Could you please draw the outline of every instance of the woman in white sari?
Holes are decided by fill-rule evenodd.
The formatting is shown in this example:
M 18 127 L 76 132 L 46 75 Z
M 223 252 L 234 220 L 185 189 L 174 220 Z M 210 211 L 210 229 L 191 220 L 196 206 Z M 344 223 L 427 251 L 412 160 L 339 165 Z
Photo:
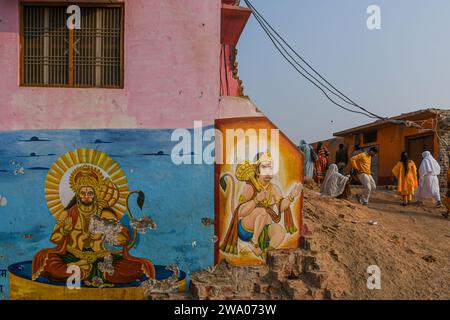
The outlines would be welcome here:
M 441 171 L 441 168 L 438 163 L 433 157 L 429 151 L 422 152 L 423 159 L 420 166 L 419 171 L 419 187 L 417 191 L 416 196 L 420 203 L 426 199 L 432 198 L 437 202 L 437 206 L 440 207 L 441 205 L 441 201 L 439 185 L 439 181 L 438 177 Z
M 321 186 L 321 194 L 327 196 L 347 199 L 351 194 L 350 186 L 349 181 L 349 177 L 343 175 L 338 172 L 338 166 L 335 164 L 331 164 L 328 169 L 324 180 Z

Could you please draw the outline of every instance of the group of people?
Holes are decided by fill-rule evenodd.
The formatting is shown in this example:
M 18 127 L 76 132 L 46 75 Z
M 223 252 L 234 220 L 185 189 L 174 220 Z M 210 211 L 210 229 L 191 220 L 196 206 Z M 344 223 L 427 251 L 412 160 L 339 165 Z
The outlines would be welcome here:
M 322 143 L 318 143 L 315 150 L 302 139 L 299 147 L 304 152 L 305 158 L 305 177 L 313 178 L 320 186 L 322 195 L 345 199 L 350 198 L 351 194 L 350 184 L 352 179 L 357 179 L 361 184 L 363 188 L 362 192 L 355 195 L 358 201 L 363 205 L 368 205 L 370 198 L 371 192 L 376 189 L 376 184 L 371 171 L 372 159 L 378 152 L 377 148 L 373 147 L 366 151 L 356 146 L 350 159 L 345 149 L 343 144 L 340 144 L 335 159 L 335 163 L 329 163 L 328 157 L 330 153 Z M 401 197 L 401 205 L 406 206 L 412 203 L 414 196 L 417 200 L 416 204 L 421 204 L 427 199 L 433 199 L 438 207 L 442 207 L 438 177 L 441 172 L 441 167 L 428 150 L 422 153 L 422 160 L 418 171 L 416 164 L 408 156 L 407 152 L 402 152 L 399 160 L 392 170 L 392 173 L 396 180 L 397 184 L 397 192 Z M 349 174 L 344 174 L 345 169 L 350 162 L 351 170 Z M 448 218 L 448 213 L 443 215 Z M 449 201 L 446 197 L 446 204 Z
M 414 193 L 419 203 L 427 199 L 434 199 L 438 207 L 442 206 L 440 192 L 438 175 L 439 176 L 441 172 L 441 168 L 437 161 L 433 157 L 429 151 L 426 151 L 421 154 L 423 158 L 418 172 L 419 176 L 419 181 L 417 178 L 417 169 L 414 161 L 410 160 L 406 152 L 402 152 L 400 161 L 399 161 L 392 171 L 397 180 L 397 192 L 402 196 L 402 205 L 407 205 L 411 203 Z
M 304 173 L 305 177 L 313 178 L 320 185 L 325 177 L 326 173 L 329 163 L 328 159 L 329 153 L 326 147 L 320 141 L 315 149 L 304 140 L 301 140 L 299 147 L 304 154 L 305 159 L 304 164 Z

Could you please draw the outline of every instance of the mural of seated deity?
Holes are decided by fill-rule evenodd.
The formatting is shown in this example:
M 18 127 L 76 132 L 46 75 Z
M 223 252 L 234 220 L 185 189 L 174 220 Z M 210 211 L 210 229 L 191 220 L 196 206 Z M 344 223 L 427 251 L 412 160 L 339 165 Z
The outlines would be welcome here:
M 141 190 L 129 191 L 126 176 L 118 164 L 106 154 L 92 149 L 77 149 L 61 156 L 52 166 L 48 172 L 45 182 L 45 197 L 49 209 L 56 221 L 50 240 L 56 246 L 38 251 L 31 262 L 18 263 L 9 267 L 10 275 L 10 294 L 12 299 L 42 299 L 67 298 L 68 287 L 78 282 L 81 288 L 90 291 L 72 297 L 85 299 L 91 297 L 95 299 L 103 297 L 105 292 L 99 291 L 97 295 L 93 289 L 114 289 L 118 298 L 136 299 L 143 298 L 145 281 L 163 281 L 172 277 L 177 272 L 161 266 L 156 266 L 147 259 L 135 257 L 129 251 L 136 247 L 137 228 L 154 228 L 154 222 L 150 218 L 137 220 L 133 217 L 129 202 L 133 195 L 137 196 L 137 204 L 142 210 L 145 195 Z M 178 271 L 176 282 L 181 290 L 184 285 L 185 273 Z M 114 299 L 114 291 L 109 291 L 107 295 L 108 299 Z

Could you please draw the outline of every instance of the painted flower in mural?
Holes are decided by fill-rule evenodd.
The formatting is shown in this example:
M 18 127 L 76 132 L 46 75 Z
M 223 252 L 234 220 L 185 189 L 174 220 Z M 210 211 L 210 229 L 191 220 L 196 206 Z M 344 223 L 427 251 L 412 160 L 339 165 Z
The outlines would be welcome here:
M 1 195 L 0 196 L 0 206 L 2 207 L 6 206 L 8 202 L 6 197 Z
M 101 288 L 103 285 L 103 281 L 102 279 L 98 277 L 94 277 L 91 282 L 91 284 L 94 288 L 95 287 Z

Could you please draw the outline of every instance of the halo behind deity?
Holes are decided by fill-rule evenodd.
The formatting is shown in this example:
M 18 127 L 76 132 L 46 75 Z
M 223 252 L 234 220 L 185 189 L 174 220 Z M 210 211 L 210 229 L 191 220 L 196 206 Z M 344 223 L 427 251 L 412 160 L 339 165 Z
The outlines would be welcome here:
M 64 154 L 55 161 L 48 172 L 45 182 L 45 198 L 49 209 L 52 215 L 58 220 L 67 205 L 74 195 L 69 183 L 71 174 L 82 166 L 89 166 L 105 179 L 105 183 L 102 192 L 102 197 L 113 206 L 108 207 L 119 217 L 122 217 L 127 210 L 128 183 L 125 174 L 118 164 L 108 155 L 97 150 L 91 149 L 77 149 Z M 110 201 L 112 196 L 118 201 Z

